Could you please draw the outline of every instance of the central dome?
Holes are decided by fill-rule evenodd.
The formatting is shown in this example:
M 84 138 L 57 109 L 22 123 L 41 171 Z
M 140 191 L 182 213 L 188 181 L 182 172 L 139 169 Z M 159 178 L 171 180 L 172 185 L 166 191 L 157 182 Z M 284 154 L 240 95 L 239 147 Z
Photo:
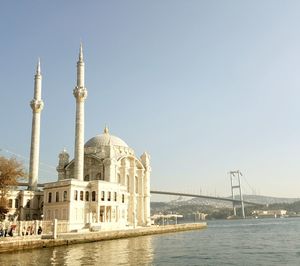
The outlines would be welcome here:
M 121 139 L 115 136 L 109 134 L 108 128 L 106 126 L 103 134 L 97 135 L 86 142 L 84 146 L 87 147 L 96 147 L 112 145 L 115 146 L 127 147 L 128 149 L 128 145 Z

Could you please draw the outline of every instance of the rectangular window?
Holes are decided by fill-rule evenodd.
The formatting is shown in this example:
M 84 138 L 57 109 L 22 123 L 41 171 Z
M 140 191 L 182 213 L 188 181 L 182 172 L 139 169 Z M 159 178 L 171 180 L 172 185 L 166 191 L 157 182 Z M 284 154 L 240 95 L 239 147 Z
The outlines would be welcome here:
M 114 192 L 114 201 L 117 201 L 117 192 Z
M 96 192 L 94 190 L 92 193 L 92 201 L 96 201 Z
M 55 219 L 59 219 L 59 210 L 57 209 L 56 208 L 55 212 L 54 216 L 55 214 Z
M 86 191 L 85 198 L 86 201 L 89 201 L 89 193 L 90 192 Z
M 48 194 L 48 203 L 51 203 L 52 201 L 52 193 L 50 191 Z
M 15 199 L 15 208 L 19 208 L 19 200 L 17 199 Z
M 56 192 L 56 202 L 59 202 L 59 192 Z
M 66 209 L 63 209 L 62 212 L 62 219 L 65 220 L 67 219 L 67 213 Z
M 77 190 L 73 191 L 75 192 L 74 197 L 75 200 L 78 200 L 78 191 Z
M 67 201 L 67 191 L 64 191 L 63 194 L 63 201 Z
M 11 199 L 9 199 L 8 206 L 9 208 L 13 208 L 12 207 L 13 200 Z
M 104 201 L 105 199 L 105 192 L 103 191 L 101 191 L 101 201 Z
M 108 201 L 111 201 L 111 192 L 108 192 Z
M 125 201 L 125 196 L 126 195 L 122 194 L 122 203 L 126 202 Z

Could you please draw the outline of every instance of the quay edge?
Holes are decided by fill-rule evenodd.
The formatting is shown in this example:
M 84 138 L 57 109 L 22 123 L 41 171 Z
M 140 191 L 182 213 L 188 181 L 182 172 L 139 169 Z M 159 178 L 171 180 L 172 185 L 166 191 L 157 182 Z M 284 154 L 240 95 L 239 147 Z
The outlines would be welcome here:
M 93 242 L 126 238 L 150 235 L 169 233 L 174 233 L 183 231 L 196 230 L 203 229 L 207 227 L 207 223 L 192 223 L 190 224 L 181 224 L 175 225 L 157 226 L 143 227 L 139 228 L 122 230 L 91 232 L 83 233 L 69 233 L 59 234 L 56 239 L 47 239 L 47 236 L 39 237 L 41 236 L 33 236 L 15 237 L 11 238 L 9 237 L 0 239 L 0 253 L 11 252 L 31 249 L 52 247 L 59 246 Z

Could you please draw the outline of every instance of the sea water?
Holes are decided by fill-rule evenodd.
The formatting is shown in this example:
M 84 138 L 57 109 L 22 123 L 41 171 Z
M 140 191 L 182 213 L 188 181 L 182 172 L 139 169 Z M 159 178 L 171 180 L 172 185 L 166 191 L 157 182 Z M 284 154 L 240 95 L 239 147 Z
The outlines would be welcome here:
M 74 245 L 23 251 L 0 254 L 0 265 L 115 265 L 300 265 L 300 218 L 279 218 L 275 219 L 256 219 L 208 221 L 208 229 L 139 237 Z

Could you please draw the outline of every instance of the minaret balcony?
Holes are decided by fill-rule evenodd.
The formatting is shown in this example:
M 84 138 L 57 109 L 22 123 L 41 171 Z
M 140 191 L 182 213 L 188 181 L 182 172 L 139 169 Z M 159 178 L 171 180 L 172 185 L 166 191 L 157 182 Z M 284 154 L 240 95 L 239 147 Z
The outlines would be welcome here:
M 73 94 L 76 99 L 80 101 L 84 101 L 85 100 L 87 96 L 87 92 L 86 88 L 82 87 L 79 87 L 77 85 L 73 91 Z
M 42 111 L 42 110 L 44 106 L 44 104 L 42 100 L 38 100 L 34 99 L 30 102 L 30 105 L 32 109 L 34 112 L 38 112 Z

